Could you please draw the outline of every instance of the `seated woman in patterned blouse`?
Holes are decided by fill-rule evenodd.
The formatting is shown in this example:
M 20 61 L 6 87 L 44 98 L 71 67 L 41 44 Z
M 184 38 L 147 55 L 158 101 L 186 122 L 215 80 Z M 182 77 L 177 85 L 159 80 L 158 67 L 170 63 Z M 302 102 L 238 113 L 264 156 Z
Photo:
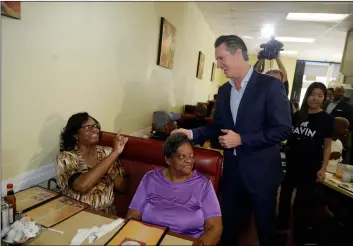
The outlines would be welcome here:
M 115 137 L 113 148 L 99 146 L 100 128 L 98 121 L 85 112 L 72 115 L 68 121 L 66 126 L 61 134 L 60 152 L 58 156 L 56 169 L 57 183 L 60 187 L 63 194 L 90 205 L 93 209 L 108 213 L 115 213 L 114 198 L 114 189 L 123 192 L 127 184 L 123 169 L 118 162 L 118 157 L 123 150 L 128 139 L 120 135 L 120 130 Z
M 222 231 L 222 223 L 220 207 L 213 185 L 209 178 L 194 170 L 194 161 L 193 148 L 187 137 L 181 133 L 172 134 L 165 142 L 163 151 L 168 167 L 155 169 L 147 172 L 141 181 L 137 190 L 129 207 L 127 218 L 132 218 L 144 221 L 150 223 L 169 227 L 171 231 L 191 236 L 200 240 L 206 245 L 216 245 L 220 238 Z

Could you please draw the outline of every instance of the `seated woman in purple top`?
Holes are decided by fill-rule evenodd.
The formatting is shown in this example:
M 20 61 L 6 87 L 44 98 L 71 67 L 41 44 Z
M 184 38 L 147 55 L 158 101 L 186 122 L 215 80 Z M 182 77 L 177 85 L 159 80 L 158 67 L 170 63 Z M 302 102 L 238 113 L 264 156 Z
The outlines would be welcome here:
M 202 240 L 205 245 L 216 245 L 220 238 L 222 231 L 222 223 L 220 206 L 212 184 L 209 178 L 197 172 L 194 168 L 194 161 L 193 148 L 187 137 L 181 133 L 171 135 L 165 142 L 163 149 L 164 154 L 168 167 L 151 170 L 142 179 L 130 205 L 127 217 L 136 219 L 163 226 L 168 226 L 170 230 L 178 233 L 188 235 L 198 239 Z

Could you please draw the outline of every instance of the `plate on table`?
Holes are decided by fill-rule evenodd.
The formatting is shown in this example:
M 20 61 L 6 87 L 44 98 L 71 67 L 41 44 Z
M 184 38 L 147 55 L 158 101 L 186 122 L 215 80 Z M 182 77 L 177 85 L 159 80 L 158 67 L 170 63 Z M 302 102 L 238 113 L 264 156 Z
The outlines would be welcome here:
M 1 244 L 10 246 L 11 245 L 26 245 L 33 241 L 35 239 L 41 234 L 42 228 L 38 223 L 34 222 L 33 226 L 34 225 L 38 231 L 36 232 L 35 236 L 27 237 L 23 231 L 25 230 L 15 230 L 14 226 L 16 222 L 20 222 L 18 221 L 15 222 L 15 223 L 10 226 L 9 230 L 5 233 L 4 229 L 3 231 L 2 229 L 1 236 Z M 10 236 L 11 241 L 8 240 L 8 236 Z M 29 221 L 32 222 L 34 221 Z

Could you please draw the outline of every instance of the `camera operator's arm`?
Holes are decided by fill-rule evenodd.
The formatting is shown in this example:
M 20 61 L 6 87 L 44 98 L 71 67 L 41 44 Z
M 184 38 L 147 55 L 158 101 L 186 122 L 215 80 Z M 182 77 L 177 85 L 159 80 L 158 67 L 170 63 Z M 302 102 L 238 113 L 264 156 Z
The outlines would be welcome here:
M 260 59 L 255 63 L 254 68 L 257 72 L 262 73 L 264 69 L 263 70 L 264 59 Z
M 283 82 L 288 81 L 287 74 L 286 70 L 280 58 L 280 54 L 278 54 L 276 58 L 276 61 L 279 69 L 282 71 L 283 75 Z

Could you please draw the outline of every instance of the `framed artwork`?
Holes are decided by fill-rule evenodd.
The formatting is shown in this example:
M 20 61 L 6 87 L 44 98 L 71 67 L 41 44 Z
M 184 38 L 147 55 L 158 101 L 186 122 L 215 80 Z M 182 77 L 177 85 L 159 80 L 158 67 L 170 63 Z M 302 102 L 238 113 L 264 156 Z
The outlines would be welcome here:
M 198 61 L 197 70 L 196 77 L 200 79 L 202 79 L 203 75 L 204 66 L 205 56 L 200 50 L 199 52 Z
M 216 69 L 216 67 L 215 63 L 212 63 L 211 79 L 211 81 L 214 81 Z
M 12 18 L 17 19 L 21 19 L 21 2 L 7 1 L 2 1 L 1 4 L 1 15 L 3 15 Z
M 159 43 L 158 56 L 157 65 L 171 69 L 172 69 L 174 64 L 175 46 L 176 33 L 176 29 L 169 21 L 162 17 L 161 20 L 160 32 Z

